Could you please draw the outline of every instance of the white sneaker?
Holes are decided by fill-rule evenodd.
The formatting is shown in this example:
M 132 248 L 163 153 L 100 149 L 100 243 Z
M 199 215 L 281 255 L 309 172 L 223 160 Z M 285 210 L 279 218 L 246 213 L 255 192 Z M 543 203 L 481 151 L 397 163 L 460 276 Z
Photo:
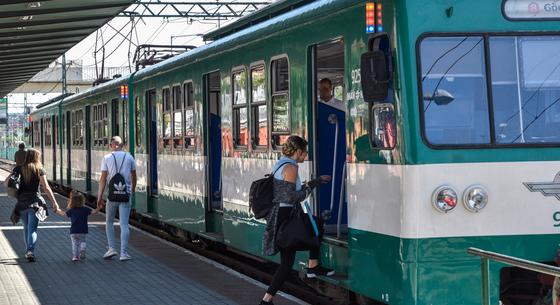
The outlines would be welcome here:
M 127 261 L 132 259 L 131 256 L 126 252 L 122 252 L 124 253 L 121 253 L 120 257 L 120 261 Z
M 117 255 L 117 253 L 114 249 L 110 248 L 108 250 L 103 256 L 104 259 L 110 259 L 115 256 Z

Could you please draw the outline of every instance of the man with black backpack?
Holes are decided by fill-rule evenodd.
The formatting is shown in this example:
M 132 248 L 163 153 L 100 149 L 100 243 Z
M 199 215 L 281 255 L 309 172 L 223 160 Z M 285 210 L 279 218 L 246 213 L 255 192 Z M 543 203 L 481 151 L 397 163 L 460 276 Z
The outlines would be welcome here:
M 104 156 L 101 166 L 101 176 L 99 182 L 99 188 L 97 196 L 97 206 L 100 207 L 104 206 L 103 194 L 107 185 L 108 191 L 106 210 L 106 232 L 108 244 L 108 250 L 102 258 L 109 259 L 117 255 L 114 227 L 113 222 L 118 208 L 121 233 L 120 261 L 126 261 L 132 259 L 127 251 L 129 232 L 128 224 L 131 208 L 131 199 L 135 191 L 137 178 L 136 173 L 136 163 L 133 157 L 128 153 L 122 150 L 123 143 L 121 137 L 113 136 L 110 143 L 111 153 Z

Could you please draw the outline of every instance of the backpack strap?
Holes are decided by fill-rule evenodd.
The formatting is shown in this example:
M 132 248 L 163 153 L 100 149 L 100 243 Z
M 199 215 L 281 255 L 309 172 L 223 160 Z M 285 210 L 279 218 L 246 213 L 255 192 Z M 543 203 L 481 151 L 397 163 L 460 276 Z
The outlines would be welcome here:
M 288 161 L 285 162 L 281 163 L 281 165 L 275 170 L 271 173 L 271 176 L 274 176 L 277 171 L 285 165 L 290 164 L 292 163 Z
M 112 155 L 115 162 L 115 168 L 117 171 L 116 173 L 123 175 L 120 172 L 124 163 L 126 159 L 126 154 L 125 152 L 125 157 L 124 155 L 123 160 L 120 166 L 120 168 L 119 166 L 117 170 L 117 168 L 118 164 L 115 156 L 114 153 L 111 153 L 111 155 Z

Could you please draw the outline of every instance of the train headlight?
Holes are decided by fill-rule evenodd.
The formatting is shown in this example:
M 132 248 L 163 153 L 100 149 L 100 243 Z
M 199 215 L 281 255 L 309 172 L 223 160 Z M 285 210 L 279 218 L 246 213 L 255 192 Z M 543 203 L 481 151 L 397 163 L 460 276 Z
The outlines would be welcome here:
M 456 207 L 458 199 L 456 191 L 452 187 L 448 186 L 441 186 L 435 190 L 432 196 L 432 202 L 435 209 L 442 213 L 446 213 L 452 210 Z
M 479 186 L 471 186 L 464 191 L 463 196 L 463 203 L 466 209 L 471 212 L 478 212 L 483 209 L 486 205 L 488 201 L 488 193 L 483 187 Z

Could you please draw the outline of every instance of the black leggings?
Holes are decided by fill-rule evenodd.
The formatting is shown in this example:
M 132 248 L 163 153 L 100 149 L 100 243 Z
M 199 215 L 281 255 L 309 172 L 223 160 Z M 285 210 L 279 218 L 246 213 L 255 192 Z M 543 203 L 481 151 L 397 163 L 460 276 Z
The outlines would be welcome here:
M 280 249 L 280 256 L 281 262 L 273 277 L 272 281 L 267 291 L 270 295 L 275 295 L 289 275 L 292 269 L 292 267 L 295 261 L 296 251 L 289 249 Z M 278 222 L 278 228 L 285 221 L 290 217 L 292 211 L 292 207 L 282 207 L 279 209 Z M 309 259 L 319 259 L 320 247 L 309 250 Z

